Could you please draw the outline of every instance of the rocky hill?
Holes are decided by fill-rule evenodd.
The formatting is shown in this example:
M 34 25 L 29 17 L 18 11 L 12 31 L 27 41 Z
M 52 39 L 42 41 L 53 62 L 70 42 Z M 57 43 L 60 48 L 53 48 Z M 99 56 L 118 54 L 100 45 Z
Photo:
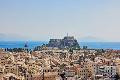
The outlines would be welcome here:
M 56 47 L 61 49 L 66 48 L 68 48 L 79 49 L 80 47 L 76 39 L 72 36 L 66 36 L 62 39 L 50 39 L 49 43 L 45 46 L 50 47 Z

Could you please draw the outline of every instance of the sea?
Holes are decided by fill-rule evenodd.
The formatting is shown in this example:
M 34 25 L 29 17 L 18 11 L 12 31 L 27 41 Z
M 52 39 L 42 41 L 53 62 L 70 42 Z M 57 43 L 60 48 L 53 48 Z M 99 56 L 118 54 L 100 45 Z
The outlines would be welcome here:
M 24 48 L 24 45 L 27 44 L 29 49 L 33 49 L 37 46 L 41 46 L 42 44 L 46 44 L 49 42 L 43 41 L 0 41 L 0 48 Z M 89 49 L 109 49 L 120 50 L 120 42 L 79 42 L 81 48 L 84 46 L 88 46 Z

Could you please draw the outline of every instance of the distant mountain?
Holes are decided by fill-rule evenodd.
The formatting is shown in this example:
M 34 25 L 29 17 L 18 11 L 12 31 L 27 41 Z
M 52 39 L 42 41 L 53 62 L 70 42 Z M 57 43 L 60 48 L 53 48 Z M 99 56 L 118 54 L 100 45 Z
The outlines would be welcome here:
M 106 40 L 102 40 L 102 39 L 90 36 L 86 36 L 88 37 L 84 37 L 80 38 L 80 42 L 102 42 Z
M 26 37 L 20 35 L 14 34 L 6 34 L 0 33 L 0 41 L 15 41 L 28 40 Z

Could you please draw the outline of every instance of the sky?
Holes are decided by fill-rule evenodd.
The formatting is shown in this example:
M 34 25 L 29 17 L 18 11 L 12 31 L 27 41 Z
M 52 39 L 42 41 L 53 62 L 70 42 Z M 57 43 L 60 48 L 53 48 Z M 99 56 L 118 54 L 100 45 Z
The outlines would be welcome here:
M 75 36 L 75 38 L 79 39 L 79 40 L 84 37 L 93 37 L 106 41 L 112 41 L 112 42 L 116 41 L 116 42 L 120 41 L 120 35 L 119 37 L 120 31 L 120 0 L 0 0 L 0 34 L 15 35 L 19 35 L 27 38 L 31 40 L 40 40 L 45 41 L 50 39 L 51 38 L 62 38 L 67 35 L 67 33 L 71 36 Z

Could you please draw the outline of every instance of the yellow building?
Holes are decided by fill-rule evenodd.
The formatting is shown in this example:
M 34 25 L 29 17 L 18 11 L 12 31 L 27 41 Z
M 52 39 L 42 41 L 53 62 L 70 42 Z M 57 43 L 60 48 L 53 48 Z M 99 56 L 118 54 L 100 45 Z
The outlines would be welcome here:
M 84 63 L 83 61 L 81 65 L 77 65 L 76 67 L 77 69 L 77 73 L 78 77 L 83 78 L 81 79 L 85 80 L 92 77 L 93 78 L 96 72 L 95 66 L 94 62 L 88 61 L 90 62 L 86 61 Z

